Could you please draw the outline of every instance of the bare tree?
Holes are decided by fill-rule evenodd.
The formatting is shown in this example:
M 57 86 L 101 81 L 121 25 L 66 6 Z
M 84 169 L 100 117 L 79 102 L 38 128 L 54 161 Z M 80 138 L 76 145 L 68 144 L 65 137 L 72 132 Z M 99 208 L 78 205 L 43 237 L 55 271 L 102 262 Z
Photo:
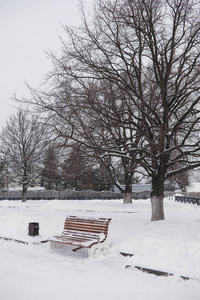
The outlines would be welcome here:
M 38 119 L 34 117 L 29 115 L 21 110 L 19 110 L 16 115 L 12 115 L 8 120 L 6 125 L 1 134 L 1 140 L 3 156 L 6 161 L 8 168 L 7 176 L 14 182 L 18 184 L 22 185 L 22 202 L 26 201 L 27 190 L 30 184 L 41 174 L 44 155 L 44 150 L 47 143 L 45 127 L 41 125 Z
M 78 85 L 74 79 L 70 82 L 61 79 L 56 86 L 55 90 L 48 94 L 30 89 L 33 97 L 32 100 L 40 110 L 47 111 L 49 121 L 45 121 L 53 127 L 53 131 L 56 132 L 56 139 L 64 140 L 64 147 L 73 147 L 74 142 L 82 145 L 81 150 L 88 159 L 97 161 L 106 167 L 115 185 L 116 185 L 123 194 L 124 198 L 124 203 L 132 203 L 132 187 L 133 175 L 138 165 L 137 153 L 132 150 L 137 147 L 139 142 L 141 143 L 142 137 L 138 133 L 136 126 L 130 122 L 130 107 L 129 96 L 122 93 L 118 87 L 111 82 L 94 80 Z M 119 164 L 119 160 L 122 167 L 124 188 L 118 179 L 116 168 Z M 135 119 L 136 124 L 139 121 Z M 132 115 L 131 120 L 134 120 Z
M 140 102 L 142 106 L 141 113 L 144 129 L 142 133 L 146 140 L 148 146 L 145 152 L 145 158 L 142 162 L 143 166 L 152 179 L 152 187 L 153 189 L 151 197 L 152 209 L 152 220 L 159 220 L 164 219 L 163 201 L 164 185 L 164 180 L 199 166 L 200 161 L 199 156 L 200 152 L 199 137 L 200 98 L 199 94 L 200 86 L 200 75 L 199 71 L 200 63 L 200 23 L 199 6 L 198 2 L 186 0 L 170 1 L 140 1 L 137 6 L 140 20 L 137 24 L 145 44 L 144 57 L 147 57 L 145 84 L 143 85 L 144 91 Z M 135 15 L 134 8 L 131 1 L 129 15 L 126 20 L 131 27 L 133 23 L 132 20 L 139 17 Z
M 95 26 L 89 26 L 83 13 L 84 25 L 82 30 L 74 31 L 70 28 L 65 28 L 72 43 L 63 43 L 63 57 L 59 60 L 55 59 L 55 73 L 65 75 L 65 78 L 71 78 L 78 79 L 79 84 L 85 85 L 86 80 L 96 79 L 101 80 L 106 80 L 115 84 L 126 97 L 126 104 L 129 109 L 128 119 L 123 121 L 123 126 L 130 128 L 130 124 L 138 129 L 137 135 L 143 136 L 136 148 L 132 147 L 140 163 L 152 179 L 152 192 L 151 196 L 152 210 L 152 220 L 164 220 L 163 196 L 165 179 L 199 166 L 199 140 L 198 136 L 199 122 L 200 55 L 199 51 L 200 41 L 200 27 L 199 4 L 189 0 L 153 1 L 101 1 L 97 1 L 95 16 Z
M 57 150 L 57 148 L 54 144 L 53 142 L 49 144 L 49 145 L 45 152 L 44 159 L 44 168 L 42 172 L 41 180 L 42 184 L 46 189 L 51 190 L 57 190 L 61 188 L 60 186 L 61 178 L 61 170 L 60 156 Z
M 56 92 L 48 93 L 48 97 L 32 90 L 33 103 L 50 111 L 60 135 L 68 139 L 73 139 L 87 146 L 89 150 L 98 153 L 99 158 L 107 158 L 108 163 L 115 157 L 121 157 L 126 164 L 131 164 L 127 173 L 128 177 L 139 163 L 152 180 L 152 192 L 151 196 L 152 212 L 152 220 L 164 220 L 163 196 L 165 179 L 194 168 L 200 166 L 199 121 L 200 113 L 199 109 L 200 69 L 200 26 L 199 3 L 191 0 L 130 0 L 114 1 L 97 0 L 94 13 L 93 23 L 88 24 L 86 17 L 82 9 L 83 25 L 77 29 L 65 27 L 67 35 L 67 42 L 62 41 L 63 49 L 62 55 L 59 59 L 51 52 L 54 68 L 50 76 L 53 80 Z M 62 111 L 67 111 L 67 117 L 63 117 Z

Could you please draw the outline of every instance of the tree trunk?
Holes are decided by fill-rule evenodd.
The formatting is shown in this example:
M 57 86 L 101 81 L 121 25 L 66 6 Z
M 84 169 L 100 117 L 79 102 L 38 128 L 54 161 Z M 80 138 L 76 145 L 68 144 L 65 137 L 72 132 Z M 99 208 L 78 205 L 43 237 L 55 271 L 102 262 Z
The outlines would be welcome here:
M 126 181 L 125 191 L 124 189 L 123 194 L 123 203 L 126 204 L 132 203 L 132 182 L 129 177 L 129 180 Z
M 163 196 L 151 196 L 151 200 L 152 214 L 151 220 L 154 221 L 163 220 L 165 219 L 164 214 L 164 213 Z
M 27 194 L 27 188 L 28 188 L 27 184 L 23 184 L 22 193 L 22 202 L 26 202 Z
M 164 206 L 163 202 L 164 196 L 164 180 L 160 179 L 158 175 L 156 178 L 152 178 L 152 191 L 150 199 L 151 199 L 152 215 L 151 220 L 154 221 L 164 220 L 165 219 L 164 214 Z
M 132 203 L 132 192 L 128 192 L 124 191 L 123 194 L 123 203 L 126 204 Z

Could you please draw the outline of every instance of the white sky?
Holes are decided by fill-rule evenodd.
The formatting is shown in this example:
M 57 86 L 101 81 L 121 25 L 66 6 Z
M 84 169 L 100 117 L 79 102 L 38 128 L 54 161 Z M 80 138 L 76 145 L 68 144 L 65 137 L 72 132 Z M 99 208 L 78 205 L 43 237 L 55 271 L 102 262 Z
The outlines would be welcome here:
M 18 97 L 28 96 L 28 92 L 25 86 L 26 81 L 33 87 L 37 87 L 43 82 L 46 73 L 51 70 L 51 62 L 47 57 L 47 53 L 49 49 L 55 52 L 59 53 L 61 46 L 59 36 L 66 37 L 62 25 L 71 25 L 75 26 L 80 24 L 80 18 L 78 8 L 79 0 L 0 0 L 0 105 L 0 128 L 6 124 L 6 120 L 10 114 L 14 113 L 16 104 L 11 98 L 15 92 Z M 93 0 L 84 0 L 86 12 L 92 11 L 92 6 Z

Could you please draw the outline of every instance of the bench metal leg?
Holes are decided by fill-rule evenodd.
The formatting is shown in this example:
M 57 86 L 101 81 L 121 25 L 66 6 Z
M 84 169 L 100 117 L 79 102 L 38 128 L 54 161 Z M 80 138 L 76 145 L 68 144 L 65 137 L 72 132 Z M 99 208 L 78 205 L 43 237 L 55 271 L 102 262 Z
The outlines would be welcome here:
M 91 248 L 88 248 L 88 257 L 95 257 L 100 255 L 104 255 L 108 253 L 109 251 L 109 244 L 106 240 L 104 243 L 101 243 L 93 245 Z
M 80 246 L 74 249 L 72 249 L 73 252 L 77 252 L 76 251 L 81 249 L 85 247 L 82 246 Z

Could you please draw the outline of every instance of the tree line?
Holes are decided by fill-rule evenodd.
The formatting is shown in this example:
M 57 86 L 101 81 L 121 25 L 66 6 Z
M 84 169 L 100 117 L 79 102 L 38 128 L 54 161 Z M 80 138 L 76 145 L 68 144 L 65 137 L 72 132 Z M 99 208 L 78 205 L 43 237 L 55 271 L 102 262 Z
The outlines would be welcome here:
M 79 150 L 79 158 L 87 157 L 88 162 L 94 161 L 105 168 L 114 183 L 124 195 L 124 203 L 132 203 L 131 186 L 136 173 L 151 179 L 152 185 L 151 201 L 152 211 L 152 220 L 164 220 L 163 194 L 165 181 L 200 166 L 200 145 L 199 141 L 200 113 L 200 93 L 200 9 L 198 1 L 184 0 L 97 0 L 94 5 L 93 17 L 88 19 L 82 6 L 80 10 L 82 17 L 82 25 L 77 28 L 65 26 L 66 39 L 62 38 L 62 53 L 61 57 L 49 52 L 53 65 L 51 72 L 49 72 L 47 86 L 43 89 L 34 89 L 30 86 L 30 99 L 15 99 L 32 107 L 48 127 L 51 133 L 55 135 L 54 140 L 66 149 L 72 149 L 76 145 Z M 122 189 L 121 179 L 126 185 Z
M 36 186 L 43 187 L 48 190 L 63 190 L 67 189 L 78 190 L 90 189 L 95 191 L 110 190 L 112 187 L 112 182 L 104 166 L 92 163 L 80 155 L 78 145 L 75 144 L 71 152 L 67 152 L 54 141 L 48 127 L 40 121 L 40 119 L 29 113 L 19 109 L 16 113 L 9 118 L 6 125 L 3 129 L 1 135 L 1 150 L 0 173 L 0 189 L 5 191 L 12 187 L 22 187 L 22 201 L 25 202 L 28 188 Z

